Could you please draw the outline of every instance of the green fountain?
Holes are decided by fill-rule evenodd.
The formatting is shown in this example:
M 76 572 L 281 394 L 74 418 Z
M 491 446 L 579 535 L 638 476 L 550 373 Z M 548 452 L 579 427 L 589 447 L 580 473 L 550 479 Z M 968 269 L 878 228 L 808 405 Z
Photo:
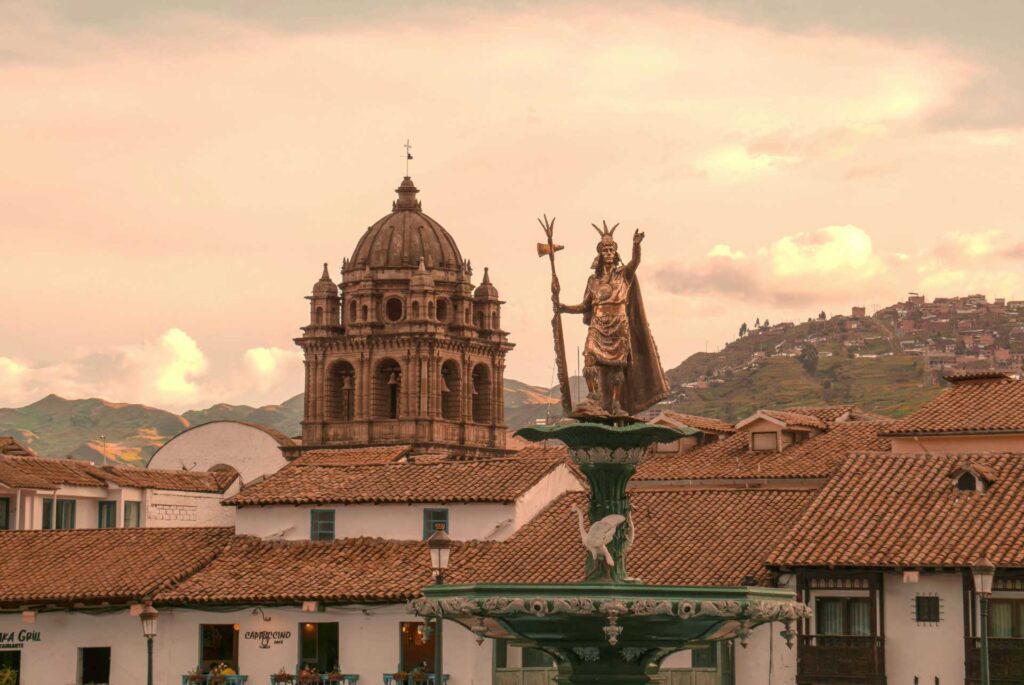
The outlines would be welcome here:
M 601 237 L 582 304 L 566 306 L 559 301 L 560 286 L 554 272 L 554 253 L 563 248 L 553 242 L 553 223 L 546 218 L 541 222 L 548 240 L 538 245 L 538 254 L 550 256 L 552 273 L 553 333 L 563 410 L 576 421 L 522 429 L 516 434 L 532 441 L 559 440 L 567 446 L 570 457 L 586 477 L 590 489 L 589 527 L 582 535 L 587 555 L 580 582 L 572 584 L 431 584 L 411 606 L 422 617 L 457 621 L 482 639 L 500 638 L 543 650 L 556 660 L 559 683 L 578 685 L 616 684 L 637 685 L 648 682 L 667 655 L 701 642 L 737 638 L 744 646 L 752 628 L 771 621 L 784 625 L 781 635 L 791 644 L 795 622 L 811 613 L 789 590 L 758 587 L 653 586 L 631 579 L 626 566 L 634 534 L 628 484 L 651 444 L 676 441 L 688 432 L 641 422 L 630 416 L 665 398 L 668 388 L 644 314 L 636 273 L 644 233 L 634 232 L 632 259 L 623 266 L 613 235 L 616 227 L 594 226 Z M 560 315 L 564 313 L 582 313 L 589 330 L 584 353 L 588 397 L 572 407 Z

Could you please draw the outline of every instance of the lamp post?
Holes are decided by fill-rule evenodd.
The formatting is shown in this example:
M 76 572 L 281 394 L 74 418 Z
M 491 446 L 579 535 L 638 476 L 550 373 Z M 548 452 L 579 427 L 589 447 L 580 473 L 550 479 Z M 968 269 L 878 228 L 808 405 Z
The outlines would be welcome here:
M 450 537 L 442 530 L 437 530 L 427 540 L 427 544 L 430 554 L 432 571 L 436 584 L 440 585 L 444 583 L 444 573 L 447 568 L 452 544 Z M 434 670 L 435 680 L 434 685 L 444 685 L 443 678 L 443 648 L 442 617 L 439 611 L 435 619 L 435 659 Z
M 140 615 L 143 633 L 147 641 L 147 685 L 153 685 L 153 640 L 157 633 L 157 626 L 158 612 L 150 603 L 146 603 Z
M 975 562 L 971 569 L 976 592 L 980 598 L 980 629 L 981 685 L 990 685 L 988 638 L 988 601 L 992 591 L 993 580 L 995 572 L 995 566 L 983 556 Z

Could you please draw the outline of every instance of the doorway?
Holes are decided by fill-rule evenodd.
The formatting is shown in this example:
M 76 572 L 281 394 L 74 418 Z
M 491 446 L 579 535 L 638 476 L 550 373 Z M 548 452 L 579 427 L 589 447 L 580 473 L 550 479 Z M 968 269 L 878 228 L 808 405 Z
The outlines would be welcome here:
M 299 659 L 300 667 L 312 667 L 322 674 L 341 668 L 339 657 L 339 624 L 336 622 L 320 623 L 304 622 L 299 625 L 300 643 L 300 650 Z
M 400 670 L 407 672 L 419 667 L 427 673 L 432 673 L 434 669 L 434 632 L 428 628 L 427 624 L 420 622 L 401 622 L 400 627 Z
M 108 685 L 110 678 L 110 671 L 111 649 L 107 647 L 94 647 L 90 648 L 79 648 L 79 682 L 88 685 Z

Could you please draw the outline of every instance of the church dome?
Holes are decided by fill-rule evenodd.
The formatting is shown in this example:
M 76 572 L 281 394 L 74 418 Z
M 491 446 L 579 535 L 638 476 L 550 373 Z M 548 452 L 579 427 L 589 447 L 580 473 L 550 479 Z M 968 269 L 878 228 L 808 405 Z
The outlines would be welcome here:
M 357 244 L 348 265 L 349 268 L 417 268 L 421 258 L 428 269 L 463 270 L 463 260 L 454 239 L 440 224 L 422 212 L 420 203 L 416 198 L 418 190 L 407 175 L 397 190 L 398 198 L 393 205 L 393 211 L 368 228 Z

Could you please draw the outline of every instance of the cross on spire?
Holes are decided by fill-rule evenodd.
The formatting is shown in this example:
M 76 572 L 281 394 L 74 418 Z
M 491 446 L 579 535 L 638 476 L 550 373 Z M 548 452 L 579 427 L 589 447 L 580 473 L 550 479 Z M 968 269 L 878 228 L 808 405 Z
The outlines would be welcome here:
M 413 159 L 413 157 L 411 154 L 411 144 L 408 138 L 404 147 L 406 151 L 406 172 L 405 174 L 408 178 L 409 174 L 409 161 Z

